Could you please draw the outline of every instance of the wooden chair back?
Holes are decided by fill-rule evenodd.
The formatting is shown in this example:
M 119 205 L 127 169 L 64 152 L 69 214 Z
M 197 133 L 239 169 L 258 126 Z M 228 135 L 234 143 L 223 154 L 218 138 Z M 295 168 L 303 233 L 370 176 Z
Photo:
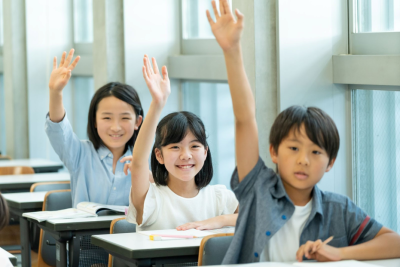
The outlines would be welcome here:
M 201 242 L 199 249 L 198 260 L 198 266 L 200 266 L 204 265 L 204 254 L 207 241 L 208 241 L 213 238 L 223 237 L 232 236 L 235 234 L 231 233 L 219 233 L 221 234 L 217 234 L 204 237 Z M 214 251 L 214 253 L 219 254 L 221 254 L 221 252 L 226 253 L 226 251 L 219 251 Z M 224 250 L 226 248 L 221 248 L 221 250 L 223 249 Z M 219 264 L 221 264 L 220 262 Z
M 8 156 L 4 155 L 1 155 L 0 153 L 0 160 L 11 160 L 12 158 Z
M 30 192 L 48 191 L 53 190 L 63 190 L 70 189 L 70 181 L 62 181 L 58 182 L 43 182 L 35 183 L 31 185 Z
M 35 173 L 33 169 L 33 168 L 26 166 L 15 166 L 11 167 L 0 167 L 0 175 L 11 175 L 28 174 L 33 174 Z
M 135 224 L 131 224 L 127 222 L 122 220 L 126 220 L 125 216 L 120 218 L 115 219 L 111 222 L 110 229 L 110 234 L 119 233 L 137 232 L 136 231 L 136 226 Z M 112 255 L 110 254 L 109 253 L 108 267 L 116 267 L 129 266 L 121 259 L 114 259 Z

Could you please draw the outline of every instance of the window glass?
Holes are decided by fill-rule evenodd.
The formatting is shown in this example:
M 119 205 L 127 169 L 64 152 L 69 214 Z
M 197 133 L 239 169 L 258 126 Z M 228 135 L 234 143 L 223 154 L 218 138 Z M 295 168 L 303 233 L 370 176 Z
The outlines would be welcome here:
M 363 32 L 381 32 L 396 31 L 400 31 L 400 0 L 356 0 L 356 12 L 355 16 L 356 20 L 356 32 L 362 33 Z
M 75 133 L 79 139 L 88 139 L 87 134 L 87 129 L 88 115 L 90 103 L 94 93 L 94 84 L 93 77 L 81 77 L 77 76 L 72 78 L 72 82 L 73 80 L 71 103 L 72 101 L 72 118 L 71 122 Z
M 209 10 L 212 17 L 215 22 L 215 18 L 211 3 L 211 0 L 182 0 L 182 5 L 183 39 L 214 39 L 206 14 L 206 10 Z M 216 0 L 217 7 L 219 10 L 219 0 Z
M 235 167 L 234 123 L 234 118 L 231 98 L 229 88 L 227 83 L 186 82 L 183 82 L 183 110 L 192 112 L 201 118 L 205 126 L 209 148 L 210 148 L 213 162 L 214 174 L 211 184 L 223 184 L 230 188 L 230 179 Z
M 3 155 L 7 154 L 6 147 L 6 132 L 5 113 L 5 104 L 4 106 L 5 101 L 4 82 L 4 78 L 3 74 L 0 74 L 0 130 L 0 151 Z
M 3 16 L 3 0 L 0 0 L 0 46 L 3 46 L 4 42 L 4 34 L 3 19 L 4 21 Z
M 89 43 L 93 42 L 93 7 L 92 0 L 74 0 L 74 43 Z
M 354 157 L 355 199 L 357 204 L 370 215 L 387 227 L 395 231 L 400 232 L 400 184 L 400 92 L 392 91 L 356 90 L 353 93 L 353 109 Z

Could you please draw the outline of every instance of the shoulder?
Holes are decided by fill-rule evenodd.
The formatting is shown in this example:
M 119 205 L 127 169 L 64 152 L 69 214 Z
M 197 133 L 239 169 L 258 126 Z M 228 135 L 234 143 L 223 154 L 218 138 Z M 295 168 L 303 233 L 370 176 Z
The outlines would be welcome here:
M 320 191 L 321 193 L 321 200 L 323 205 L 326 206 L 340 206 L 344 207 L 348 205 L 350 204 L 348 203 L 353 203 L 350 199 L 349 197 L 337 193 L 325 191 Z

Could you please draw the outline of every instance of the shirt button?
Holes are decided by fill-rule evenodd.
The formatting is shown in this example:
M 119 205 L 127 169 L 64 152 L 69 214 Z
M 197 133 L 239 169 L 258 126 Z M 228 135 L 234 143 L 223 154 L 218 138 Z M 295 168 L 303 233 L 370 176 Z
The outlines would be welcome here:
M 269 232 L 268 230 L 266 233 L 267 236 L 270 236 L 271 234 L 270 230 Z
M 108 154 L 109 157 L 113 157 L 112 156 L 111 152 L 110 154 Z
M 115 190 L 116 190 L 116 187 L 112 188 Z
M 258 258 L 258 256 L 259 256 L 257 252 L 256 253 L 255 251 L 254 256 Z
M 286 216 L 284 215 L 282 215 L 282 219 L 285 220 L 286 220 Z

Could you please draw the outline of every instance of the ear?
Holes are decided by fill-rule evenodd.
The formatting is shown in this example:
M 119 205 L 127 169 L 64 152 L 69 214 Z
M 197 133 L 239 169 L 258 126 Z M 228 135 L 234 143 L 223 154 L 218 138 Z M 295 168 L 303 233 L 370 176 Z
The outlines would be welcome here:
M 333 166 L 335 162 L 336 158 L 334 158 L 334 160 L 333 158 L 327 167 L 326 171 L 324 172 L 329 172 Z
M 204 156 L 205 154 L 205 160 L 207 157 L 208 151 L 208 147 L 205 147 Z
M 137 130 L 141 124 L 143 120 L 143 117 L 140 115 L 139 115 L 136 120 L 135 126 L 134 129 Z
M 277 153 L 274 148 L 272 144 L 270 144 L 270 148 L 269 148 L 272 161 L 274 161 L 272 162 L 276 164 L 278 163 L 277 154 Z
M 164 162 L 161 150 L 160 150 L 157 148 L 154 149 L 157 161 L 161 164 L 164 164 Z

